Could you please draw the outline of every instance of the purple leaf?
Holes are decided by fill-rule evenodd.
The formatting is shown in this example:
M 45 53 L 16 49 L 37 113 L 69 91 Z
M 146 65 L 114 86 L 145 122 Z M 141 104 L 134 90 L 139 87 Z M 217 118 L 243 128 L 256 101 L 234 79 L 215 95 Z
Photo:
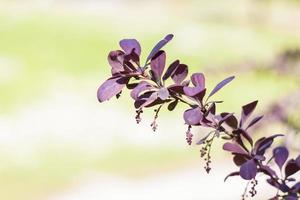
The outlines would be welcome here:
M 255 109 L 258 102 L 257 100 L 252 102 L 248 104 L 247 104 L 242 107 L 242 111 L 240 125 L 241 128 L 243 124 Z
M 233 76 L 229 77 L 225 79 L 216 85 L 215 87 L 211 92 L 208 97 L 208 98 L 215 94 L 216 93 L 227 84 L 232 81 L 232 80 L 236 77 Z
M 203 89 L 205 88 L 205 77 L 203 73 L 194 73 L 193 75 L 192 73 L 191 80 L 194 86 L 197 86 Z
M 254 118 L 249 124 L 246 129 L 246 130 L 254 125 L 258 122 L 264 117 L 262 116 L 258 116 Z
M 238 126 L 238 121 L 235 116 L 231 115 L 227 118 L 226 117 L 225 123 L 232 128 L 236 129 Z M 221 116 L 224 117 L 230 113 L 221 113 Z
M 173 37 L 173 36 L 174 35 L 170 34 L 168 35 L 162 40 L 157 43 L 152 50 L 148 56 L 146 60 L 146 65 L 151 58 L 152 60 L 152 57 L 156 55 L 158 51 L 170 41 Z
M 251 179 L 255 178 L 255 177 L 257 173 L 257 168 L 256 164 L 254 160 L 249 160 L 241 166 L 240 171 L 240 175 L 243 179 L 247 180 L 251 180 Z
M 267 175 L 271 177 L 277 177 L 276 172 L 268 166 L 267 165 L 263 165 L 261 166 L 260 167 L 260 171 Z
M 277 134 L 272 136 L 271 136 L 267 138 L 262 138 L 257 141 L 254 146 L 255 154 L 262 155 L 263 155 L 268 148 L 272 145 L 274 138 L 281 136 L 285 136 L 281 134 Z
M 230 152 L 244 155 L 248 155 L 248 153 L 237 144 L 228 142 L 227 142 L 223 145 L 223 149 Z
M 184 119 L 186 123 L 186 124 L 191 125 L 195 125 L 199 124 L 203 116 L 203 114 L 200 108 L 198 107 L 190 109 L 189 109 L 184 112 Z
M 137 109 L 148 106 L 149 105 L 153 103 L 157 98 L 157 93 L 155 92 L 148 92 L 144 94 L 139 97 L 140 98 L 136 100 L 134 104 L 135 108 Z
M 158 96 L 161 100 L 165 100 L 169 98 L 170 95 L 167 88 L 160 88 L 158 91 Z
M 152 88 L 152 84 L 151 86 L 148 82 L 144 81 L 141 81 L 131 92 L 131 94 L 130 94 L 133 99 L 136 100 L 141 93 L 145 91 L 150 90 Z
M 299 167 L 294 159 L 292 159 L 288 161 L 285 168 L 285 176 L 288 177 L 296 173 L 300 170 L 300 167 Z
M 135 54 L 136 53 L 139 57 L 141 53 L 141 47 L 139 43 L 136 39 L 124 39 L 119 42 L 120 47 L 123 49 L 126 54 L 131 54 L 134 49 Z
M 115 51 L 111 51 L 108 56 L 108 61 L 111 67 L 112 67 L 111 71 L 112 75 L 119 73 L 123 71 L 124 71 L 123 63 L 124 61 L 124 52 L 120 51 L 121 50 L 117 50 Z
M 166 58 L 166 55 L 164 51 L 159 51 L 152 59 L 150 65 L 151 65 L 151 69 L 155 76 L 155 80 L 158 82 L 160 81 L 162 74 L 164 70 Z
M 244 164 L 246 161 L 247 163 L 247 158 L 246 160 L 245 156 L 238 154 L 236 154 L 233 159 L 234 163 L 238 166 L 240 166 Z
M 235 176 L 237 176 L 241 174 L 238 172 L 233 172 L 231 173 L 225 177 L 224 182 L 230 177 Z
M 178 103 L 178 99 L 175 100 L 169 104 L 167 108 L 168 108 L 169 111 L 173 111 L 177 105 Z
M 223 124 L 225 121 L 233 116 L 233 113 L 227 113 L 225 114 L 221 113 L 221 118 L 219 122 L 219 125 Z
M 286 147 L 282 146 L 281 147 L 277 147 L 273 149 L 273 154 L 275 161 L 275 163 L 280 167 L 278 168 L 282 169 L 282 167 L 288 158 L 289 154 L 289 153 Z
M 171 77 L 176 84 L 179 84 L 187 77 L 188 73 L 188 66 L 184 64 L 179 64 L 175 71 L 171 76 Z
M 172 93 L 184 94 L 184 90 L 182 89 L 185 88 L 181 85 L 172 85 L 168 87 L 168 88 L 171 94 Z
M 97 92 L 97 96 L 99 101 L 102 102 L 108 100 L 112 97 L 120 93 L 124 86 L 128 83 L 129 79 L 128 77 L 114 77 L 116 78 L 111 78 L 105 81 L 99 88 Z
M 233 131 L 232 133 L 234 133 L 234 134 L 243 136 L 251 145 L 252 147 L 253 145 L 253 141 L 251 137 L 247 132 L 247 131 L 244 130 L 239 128 L 239 129 Z
M 205 90 L 206 89 L 204 89 L 200 87 L 183 87 L 184 94 L 188 96 L 192 97 L 196 95 Z
M 177 68 L 180 63 L 179 60 L 177 60 L 172 63 L 170 65 L 167 69 L 167 70 L 163 76 L 163 78 L 162 78 L 164 82 L 166 80 L 173 75 Z

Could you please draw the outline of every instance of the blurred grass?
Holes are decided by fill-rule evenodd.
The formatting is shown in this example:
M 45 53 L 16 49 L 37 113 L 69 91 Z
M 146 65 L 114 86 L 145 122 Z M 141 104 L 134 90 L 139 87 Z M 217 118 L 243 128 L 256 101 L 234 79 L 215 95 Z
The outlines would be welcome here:
M 184 148 L 178 149 L 170 147 L 160 148 L 155 149 L 138 145 L 120 144 L 110 151 L 105 152 L 104 156 L 101 154 L 92 155 L 81 151 L 73 147 L 65 147 L 61 149 L 54 147 L 49 147 L 41 149 L 33 159 L 35 163 L 23 164 L 16 163 L 13 157 L 6 154 L 0 154 L 0 160 L 5 160 L 6 162 L 1 164 L 0 169 L 0 189 L 1 199 L 17 200 L 22 199 L 42 199 L 48 195 L 59 191 L 69 185 L 76 184 L 76 180 L 85 177 L 87 172 L 93 173 L 99 171 L 117 176 L 123 176 L 129 178 L 136 178 L 148 176 L 152 174 L 163 173 L 195 161 L 198 154 L 196 152 L 192 153 L 190 149 Z M 177 160 L 181 160 L 180 164 Z

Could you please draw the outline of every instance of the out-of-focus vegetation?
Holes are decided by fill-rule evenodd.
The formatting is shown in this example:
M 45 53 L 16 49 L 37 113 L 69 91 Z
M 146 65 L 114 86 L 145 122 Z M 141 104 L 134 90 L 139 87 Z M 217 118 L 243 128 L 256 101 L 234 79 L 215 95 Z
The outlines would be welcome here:
M 239 113 L 239 107 L 251 99 L 259 99 L 261 107 L 269 106 L 279 99 L 299 90 L 299 76 L 291 71 L 283 74 L 266 66 L 276 60 L 276 56 L 287 49 L 300 48 L 300 5 L 298 1 L 254 1 L 246 0 L 202 1 L 119 1 L 0 1 L 0 133 L 10 134 L 16 138 L 0 143 L 9 143 L 12 147 L 0 150 L 0 199 L 42 199 L 49 194 L 61 190 L 75 182 L 77 178 L 89 171 L 94 171 L 134 177 L 140 177 L 155 173 L 161 170 L 170 170 L 181 167 L 190 162 L 198 162 L 197 149 L 189 150 L 184 147 L 184 141 L 177 146 L 163 145 L 141 147 L 126 143 L 111 144 L 110 149 L 92 153 L 82 150 L 80 146 L 64 140 L 57 140 L 62 148 L 48 144 L 46 137 L 41 139 L 43 144 L 32 153 L 20 154 L 21 149 L 13 145 L 19 136 L 14 130 L 39 125 L 29 119 L 30 125 L 20 124 L 17 119 L 21 115 L 27 117 L 26 113 L 36 109 L 47 122 L 41 134 L 53 135 L 53 129 L 47 130 L 48 125 L 55 126 L 49 117 L 43 117 L 43 109 L 52 109 L 51 103 L 43 104 L 46 99 L 56 105 L 56 98 L 51 96 L 52 93 L 66 96 L 70 103 L 84 95 L 88 96 L 78 107 L 84 107 L 84 103 L 91 104 L 94 109 L 103 109 L 96 101 L 95 93 L 99 84 L 111 72 L 106 59 L 109 50 L 118 49 L 118 41 L 123 38 L 137 38 L 142 44 L 143 58 L 156 41 L 168 33 L 172 33 L 176 36 L 168 46 L 168 64 L 176 57 L 190 66 L 192 71 L 203 71 L 206 75 L 209 89 L 219 80 L 233 73 L 238 76 L 230 87 L 225 89 L 215 97 L 226 101 L 222 110 L 232 109 Z M 112 134 L 106 130 L 88 130 L 84 136 L 102 134 L 103 141 Z M 51 114 L 62 119 L 82 114 L 75 111 L 62 116 L 59 109 Z M 91 124 L 103 123 L 102 119 L 91 118 L 91 122 L 83 122 L 82 127 L 98 127 Z M 179 112 L 176 114 L 164 114 L 160 120 L 161 124 L 166 119 L 179 118 Z M 73 122 L 72 117 L 64 127 L 72 134 L 72 126 L 81 122 Z M 245 63 L 252 63 L 254 67 L 244 71 Z M 175 126 L 173 136 L 185 140 L 176 131 Z M 71 95 L 64 91 L 69 87 L 73 88 Z M 134 126 L 134 111 L 132 111 L 132 123 L 126 126 Z M 106 108 L 115 109 L 114 104 L 109 104 Z M 130 108 L 117 111 L 127 113 Z M 128 101 L 124 98 L 122 102 L 126 106 Z M 63 102 L 62 108 L 69 102 Z M 26 139 L 30 141 L 31 134 Z M 171 145 L 174 138 L 170 138 Z M 231 66 L 239 66 L 232 69 Z

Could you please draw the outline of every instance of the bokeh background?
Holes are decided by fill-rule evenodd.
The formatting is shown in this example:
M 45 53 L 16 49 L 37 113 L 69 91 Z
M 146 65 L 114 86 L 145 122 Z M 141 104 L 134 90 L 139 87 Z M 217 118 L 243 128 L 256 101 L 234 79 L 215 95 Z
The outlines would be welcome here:
M 154 113 L 151 109 L 143 114 L 142 124 L 136 125 L 132 103 L 125 92 L 119 101 L 114 100 L 101 104 L 97 102 L 96 91 L 99 85 L 109 76 L 110 68 L 107 62 L 107 55 L 110 50 L 118 49 L 118 40 L 125 38 L 137 38 L 142 45 L 142 55 L 144 59 L 155 43 L 169 33 L 173 33 L 176 37 L 166 47 L 168 64 L 176 58 L 189 65 L 191 72 L 204 72 L 207 78 L 208 88 L 212 88 L 216 83 L 229 75 L 236 75 L 236 79 L 215 97 L 225 101 L 219 110 L 230 110 L 238 113 L 241 106 L 253 100 L 259 99 L 258 114 L 265 113 L 266 119 L 254 131 L 257 136 L 283 132 L 288 133 L 286 138 L 278 142 L 287 144 L 294 153 L 299 153 L 300 139 L 298 132 L 300 116 L 300 2 L 295 0 L 178 0 L 174 1 L 118 0 L 103 1 L 89 0 L 0 0 L 0 200 L 109 200 L 128 199 L 133 200 L 174 199 L 239 199 L 246 183 L 235 177 L 224 184 L 223 177 L 235 169 L 228 154 L 221 153 L 221 144 L 216 143 L 213 154 L 213 169 L 209 176 L 203 171 L 204 161 L 199 158 L 199 146 L 186 146 L 185 137 L 186 127 L 181 117 L 184 107 L 179 107 L 175 112 L 161 112 L 158 122 L 159 126 L 157 132 L 153 133 L 150 126 Z M 257 199 L 264 199 L 272 191 L 265 189 L 264 181 L 260 181 Z M 192 130 L 199 138 L 205 134 L 204 130 Z

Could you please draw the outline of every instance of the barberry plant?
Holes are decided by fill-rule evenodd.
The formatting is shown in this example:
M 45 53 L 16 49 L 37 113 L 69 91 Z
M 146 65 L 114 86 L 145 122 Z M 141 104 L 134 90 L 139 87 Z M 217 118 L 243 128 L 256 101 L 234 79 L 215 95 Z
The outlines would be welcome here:
M 251 117 L 257 105 L 258 101 L 254 101 L 242 106 L 240 119 L 234 113 L 226 112 L 217 113 L 217 105 L 224 102 L 217 100 L 212 100 L 212 97 L 220 90 L 234 79 L 234 75 L 226 78 L 219 83 L 208 93 L 205 84 L 205 77 L 203 73 L 193 73 L 188 80 L 188 66 L 177 60 L 173 61 L 166 69 L 166 52 L 162 49 L 168 42 L 172 40 L 173 35 L 169 34 L 155 45 L 146 59 L 145 63 L 141 63 L 140 57 L 141 53 L 141 47 L 139 42 L 134 39 L 122 39 L 119 44 L 122 50 L 111 51 L 108 56 L 108 61 L 111 67 L 111 72 L 112 76 L 103 83 L 99 88 L 97 92 L 98 101 L 102 102 L 108 100 L 115 96 L 119 98 L 122 91 L 125 87 L 131 91 L 130 95 L 134 101 L 134 106 L 136 110 L 136 122 L 139 123 L 144 109 L 155 107 L 155 113 L 154 120 L 151 124 L 153 131 L 157 130 L 157 121 L 158 115 L 162 107 L 166 106 L 169 111 L 173 111 L 179 103 L 187 104 L 188 108 L 183 114 L 184 121 L 187 126 L 186 137 L 187 144 L 191 145 L 193 141 L 193 137 L 192 128 L 198 126 L 206 127 L 211 129 L 203 138 L 195 143 L 200 146 L 200 154 L 205 160 L 205 169 L 208 174 L 211 169 L 211 157 L 210 153 L 214 139 L 220 139 L 224 140 L 223 150 L 232 154 L 234 164 L 240 168 L 237 171 L 230 173 L 225 179 L 232 176 L 239 176 L 244 179 L 249 181 L 242 197 L 242 200 L 249 196 L 253 197 L 256 193 L 255 187 L 258 183 L 256 178 L 258 174 L 262 174 L 266 176 L 267 183 L 271 186 L 277 189 L 277 193 L 269 199 L 276 200 L 284 199 L 289 200 L 296 200 L 300 198 L 300 181 L 293 177 L 300 169 L 300 155 L 294 159 L 289 157 L 289 150 L 284 146 L 279 146 L 272 149 L 272 145 L 274 140 L 285 135 L 277 134 L 260 138 L 255 141 L 252 134 L 250 134 L 251 127 L 260 122 L 263 116 L 259 116 Z M 271 153 L 266 153 L 271 150 Z

